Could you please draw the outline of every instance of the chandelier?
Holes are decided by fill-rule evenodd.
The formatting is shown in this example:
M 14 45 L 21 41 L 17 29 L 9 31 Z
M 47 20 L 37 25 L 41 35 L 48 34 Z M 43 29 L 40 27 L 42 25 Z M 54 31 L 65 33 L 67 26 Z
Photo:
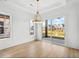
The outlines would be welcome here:
M 38 6 L 39 0 L 35 0 L 37 1 L 37 9 L 36 13 L 34 17 L 33 23 L 42 23 L 42 18 L 39 13 Z

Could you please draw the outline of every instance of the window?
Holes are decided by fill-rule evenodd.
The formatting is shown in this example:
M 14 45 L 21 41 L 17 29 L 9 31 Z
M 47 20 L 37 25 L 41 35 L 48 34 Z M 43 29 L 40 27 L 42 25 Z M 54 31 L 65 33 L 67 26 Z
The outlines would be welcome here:
M 4 34 L 4 22 L 0 21 L 0 34 Z
M 48 37 L 57 38 L 64 38 L 64 17 L 59 17 L 55 19 L 48 19 L 43 22 L 43 29 L 42 34 L 43 32 L 43 37 L 48 38 Z
M 5 38 L 9 38 L 10 36 L 10 16 L 6 15 L 0 14 L 0 39 Z

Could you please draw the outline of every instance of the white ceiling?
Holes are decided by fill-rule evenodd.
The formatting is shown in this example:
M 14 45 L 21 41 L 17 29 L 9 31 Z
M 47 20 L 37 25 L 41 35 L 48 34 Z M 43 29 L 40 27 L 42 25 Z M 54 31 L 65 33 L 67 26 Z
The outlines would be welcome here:
M 66 4 L 66 0 L 39 0 L 39 11 L 41 12 L 45 12 L 49 10 L 54 9 L 58 7 L 62 6 Z M 9 1 L 11 3 L 15 4 L 23 8 L 25 8 L 25 9 L 30 11 L 31 12 L 35 12 L 36 10 L 36 5 L 37 7 L 36 0 L 6 0 Z

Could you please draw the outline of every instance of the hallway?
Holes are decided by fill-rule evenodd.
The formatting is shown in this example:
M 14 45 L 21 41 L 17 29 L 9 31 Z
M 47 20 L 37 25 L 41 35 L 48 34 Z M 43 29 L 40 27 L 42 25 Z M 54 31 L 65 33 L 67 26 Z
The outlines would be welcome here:
M 75 57 L 79 57 L 79 50 L 74 49 L 61 46 L 56 45 L 42 41 L 34 41 L 27 43 L 23 44 L 10 48 L 5 49 L 0 51 L 0 56 L 1 58 L 6 57 L 6 58 L 9 57 L 10 58 L 11 57 L 15 58 L 16 56 L 16 58 L 21 57 L 19 58 L 30 57 L 41 57 L 39 58 L 44 57 L 56 57 L 56 58 L 60 57 L 58 58 L 62 57 L 60 58 L 66 57 L 70 57 L 68 58 Z

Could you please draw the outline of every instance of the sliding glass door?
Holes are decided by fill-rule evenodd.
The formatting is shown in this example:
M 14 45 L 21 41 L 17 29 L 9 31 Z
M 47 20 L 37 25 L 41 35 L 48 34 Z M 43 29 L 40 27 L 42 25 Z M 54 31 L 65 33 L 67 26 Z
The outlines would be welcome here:
M 62 17 L 52 20 L 52 37 L 57 38 L 63 38 L 64 40 L 64 19 L 65 18 Z
M 45 19 L 42 24 L 42 37 L 45 38 L 46 36 L 46 32 L 45 29 L 46 31 L 45 24 Z
M 42 34 L 43 38 L 47 38 L 51 37 L 52 32 L 51 34 L 51 28 L 52 24 L 51 26 L 52 21 L 51 23 L 52 20 L 44 20 L 43 23 L 42 30 Z
M 58 17 L 60 18 L 52 19 L 48 19 L 43 21 L 43 23 L 42 30 L 43 28 L 42 33 L 43 38 L 48 38 L 52 37 L 53 38 L 64 39 L 64 17 Z
M 47 25 L 48 23 L 47 28 L 47 33 L 48 37 L 51 37 L 52 32 L 51 28 L 52 24 L 51 26 L 52 22 L 52 20 L 50 19 L 48 20 L 47 21 Z

